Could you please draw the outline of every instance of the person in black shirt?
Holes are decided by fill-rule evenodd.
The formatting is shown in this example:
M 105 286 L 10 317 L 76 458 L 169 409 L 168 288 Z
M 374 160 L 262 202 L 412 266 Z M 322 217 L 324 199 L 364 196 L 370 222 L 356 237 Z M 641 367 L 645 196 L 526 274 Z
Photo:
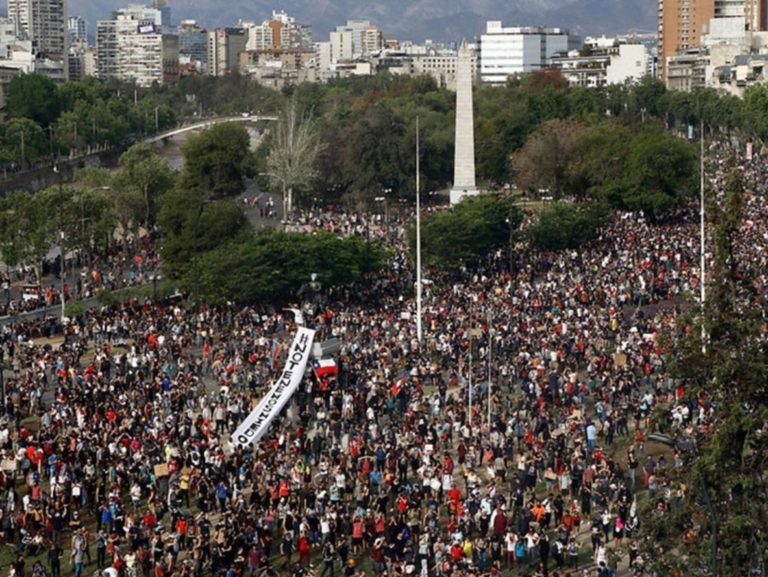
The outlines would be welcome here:
M 332 542 L 328 541 L 324 546 L 323 551 L 323 560 L 324 566 L 320 577 L 325 577 L 326 573 L 330 570 L 330 576 L 334 577 L 334 563 L 336 555 L 336 551 L 334 546 Z
M 60 562 L 62 551 L 60 547 L 52 541 L 48 550 L 48 560 L 50 568 L 51 573 L 51 577 L 61 577 L 61 562 Z

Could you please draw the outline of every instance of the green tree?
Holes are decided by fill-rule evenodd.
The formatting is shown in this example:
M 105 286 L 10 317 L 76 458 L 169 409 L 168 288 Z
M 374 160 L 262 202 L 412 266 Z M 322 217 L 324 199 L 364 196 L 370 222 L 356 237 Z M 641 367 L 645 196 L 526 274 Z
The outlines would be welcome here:
M 176 176 L 165 161 L 160 157 L 151 145 L 143 143 L 134 145 L 121 155 L 119 163 L 119 169 L 113 178 L 113 185 L 124 190 L 133 190 L 141 197 L 143 205 L 143 212 L 142 223 L 148 230 L 154 225 L 156 218 L 156 209 L 158 198 L 171 189 L 174 185 Z
M 125 244 L 131 235 L 136 233 L 143 214 L 143 208 L 142 197 L 138 188 L 131 183 L 126 183 L 125 178 L 117 178 L 118 172 L 104 168 L 86 168 L 77 171 L 73 185 L 80 195 L 89 194 L 99 195 L 106 199 L 110 207 L 110 213 L 115 225 L 113 231 Z M 107 242 L 114 236 L 111 234 Z
M 74 200 L 74 193 L 71 188 L 54 186 L 35 193 L 16 192 L 3 199 L 2 210 L 5 222 L 0 235 L 3 248 L 3 255 L 16 263 L 40 264 L 49 250 L 60 243 L 60 234 L 64 232 L 64 237 L 67 242 L 72 241 L 70 248 L 82 248 L 77 239 L 83 238 L 82 232 L 85 221 L 78 205 Z
M 175 189 L 164 195 L 158 216 L 158 223 L 163 233 L 162 254 L 164 271 L 171 279 L 179 279 L 195 265 L 199 262 L 199 256 L 224 244 L 241 234 L 247 228 L 247 221 L 240 206 L 230 199 L 210 199 L 207 192 L 189 190 Z
M 385 263 L 386 253 L 379 245 L 356 237 L 342 239 L 330 233 L 306 234 L 269 230 L 244 237 L 205 254 L 200 259 L 199 274 L 187 274 L 184 284 L 191 291 L 199 290 L 201 296 L 208 302 L 226 302 L 251 303 L 258 302 L 283 303 L 295 298 L 301 289 L 307 285 L 313 273 L 323 288 L 348 286 L 362 279 L 365 274 L 380 269 Z
M 594 203 L 585 205 L 563 202 L 557 202 L 545 208 L 538 216 L 538 220 L 528 231 L 531 244 L 534 248 L 541 250 L 560 250 L 577 247 L 594 238 L 602 225 L 606 222 L 609 212 L 605 206 Z
M 749 123 L 747 127 L 747 133 L 751 134 L 760 139 L 764 142 L 768 142 L 768 86 L 757 84 L 747 88 L 744 95 L 742 111 L 743 118 L 749 119 Z
M 569 170 L 573 191 L 576 196 L 586 196 L 592 198 L 603 198 L 605 190 L 623 179 L 627 169 L 628 157 L 632 148 L 633 133 L 625 126 L 614 120 L 610 120 L 587 128 L 577 135 Z
M 712 411 L 693 435 L 681 430 L 677 439 L 685 465 L 671 473 L 672 481 L 687 488 L 676 514 L 659 512 L 652 514 L 643 534 L 655 546 L 651 557 L 655 564 L 683 569 L 686 575 L 732 577 L 764 574 L 768 568 L 768 536 L 763 527 L 768 514 L 766 463 L 768 459 L 768 407 L 765 403 L 768 387 L 764 376 L 768 370 L 768 355 L 759 296 L 752 281 L 762 271 L 754 268 L 756 264 L 740 258 L 737 250 L 744 191 L 744 186 L 739 169 L 730 168 L 725 183 L 726 201 L 722 208 L 715 206 L 715 262 L 709 278 L 704 342 L 693 322 L 681 322 L 670 352 L 674 360 L 675 375 L 685 387 L 685 402 L 703 404 Z M 690 533 L 685 546 L 681 537 L 685 531 Z
M 2 126 L 2 142 L 6 151 L 6 160 L 19 166 L 24 167 L 33 162 L 40 157 L 49 153 L 49 146 L 42 128 L 29 118 L 13 118 Z
M 654 129 L 644 131 L 634 137 L 631 142 L 624 177 L 610 185 L 608 192 L 608 198 L 615 207 L 635 211 L 642 210 L 652 218 L 656 218 L 664 212 L 689 200 L 697 188 L 698 178 L 698 156 L 695 148 L 691 144 L 669 134 Z
M 24 74 L 13 77 L 7 89 L 6 110 L 9 116 L 17 118 L 28 118 L 42 127 L 47 127 L 55 120 L 59 113 L 59 104 L 57 88 L 53 81 L 46 77 L 38 74 Z
M 29 246 L 24 212 L 26 195 L 24 193 L 16 192 L 0 198 L 0 253 L 4 262 L 10 266 L 15 266 L 26 261 L 29 255 Z
M 486 194 L 480 196 L 468 198 L 452 208 L 429 214 L 424 218 L 421 225 L 422 259 L 427 266 L 442 266 L 453 268 L 470 265 L 492 250 L 503 247 L 509 247 L 512 236 L 518 228 L 522 220 L 522 215 L 515 205 L 512 198 L 496 194 Z M 415 226 L 411 226 L 408 231 L 411 250 L 415 252 Z
M 190 191 L 205 191 L 209 199 L 219 199 L 236 196 L 243 193 L 245 189 L 244 179 L 250 159 L 249 138 L 245 128 L 235 123 L 225 123 L 216 125 L 190 138 L 182 150 L 185 160 L 184 169 L 180 176 L 179 189 Z

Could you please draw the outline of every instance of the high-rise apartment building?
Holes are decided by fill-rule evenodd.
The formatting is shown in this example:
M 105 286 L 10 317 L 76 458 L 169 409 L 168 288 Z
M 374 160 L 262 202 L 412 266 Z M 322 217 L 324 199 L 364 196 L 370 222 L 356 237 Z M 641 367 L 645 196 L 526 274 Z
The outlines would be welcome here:
M 367 20 L 348 20 L 346 24 L 335 28 L 337 33 L 349 33 L 351 36 L 351 43 L 352 57 L 359 57 L 366 56 L 380 49 L 382 44 L 382 35 L 380 29 Z
M 311 27 L 297 23 L 294 18 L 288 15 L 283 11 L 273 11 L 271 18 L 259 24 L 252 22 L 240 22 L 238 26 L 247 30 L 247 51 L 254 51 L 284 49 L 307 49 L 312 47 Z
M 67 57 L 67 0 L 8 0 L 8 17 L 14 21 L 17 38 L 31 41 L 33 51 L 38 59 L 61 63 L 64 70 Z
M 112 78 L 128 81 L 134 81 L 141 86 L 149 86 L 155 83 L 168 83 L 179 78 L 179 44 L 177 35 L 163 34 L 162 17 L 159 9 L 137 5 L 132 5 L 114 12 L 112 20 L 97 22 L 97 61 L 98 75 L 103 78 Z
M 215 76 L 224 76 L 238 69 L 239 65 L 239 57 L 240 53 L 245 51 L 248 37 L 245 29 L 241 28 L 224 28 L 213 30 L 208 32 L 208 74 Z
M 70 45 L 82 40 L 87 40 L 87 23 L 81 16 L 70 16 L 68 19 L 68 23 L 67 27 L 68 31 L 68 39 Z
M 668 68 L 668 59 L 680 52 L 699 46 L 702 34 L 707 33 L 709 20 L 715 16 L 715 0 L 659 0 L 658 53 L 658 63 L 659 77 L 666 83 Z
M 746 24 L 749 31 L 764 31 L 768 30 L 768 0 L 745 0 L 744 5 Z
M 767 12 L 768 0 L 714 0 L 714 18 L 724 18 L 745 17 L 745 29 L 748 31 L 763 31 L 768 28 L 766 20 L 768 16 Z
M 659 0 L 658 9 L 658 67 L 659 77 L 666 83 L 668 79 L 668 62 L 675 55 L 699 48 L 703 36 L 710 32 L 710 20 L 734 20 L 743 19 L 742 24 L 737 25 L 746 32 L 767 30 L 768 0 Z

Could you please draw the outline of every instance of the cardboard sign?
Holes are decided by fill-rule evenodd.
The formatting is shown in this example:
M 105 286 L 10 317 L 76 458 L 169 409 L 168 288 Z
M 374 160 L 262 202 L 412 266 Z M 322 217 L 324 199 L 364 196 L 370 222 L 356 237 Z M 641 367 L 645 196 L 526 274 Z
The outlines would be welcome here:
M 169 475 L 169 468 L 167 463 L 161 463 L 163 464 L 158 464 L 154 466 L 154 474 L 156 478 L 164 477 Z

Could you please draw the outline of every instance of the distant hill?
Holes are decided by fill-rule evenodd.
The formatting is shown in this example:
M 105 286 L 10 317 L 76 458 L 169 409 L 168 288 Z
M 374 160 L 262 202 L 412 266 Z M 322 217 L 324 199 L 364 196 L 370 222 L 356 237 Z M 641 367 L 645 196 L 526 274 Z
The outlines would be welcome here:
M 545 25 L 567 27 L 582 34 L 609 34 L 623 33 L 630 29 L 655 30 L 656 24 L 657 0 L 285 0 L 281 3 L 265 0 L 169 0 L 174 22 L 184 19 L 195 19 L 202 25 L 210 28 L 235 24 L 239 18 L 260 21 L 268 17 L 273 9 L 283 9 L 301 22 L 312 25 L 316 41 L 326 39 L 329 31 L 349 18 L 366 18 L 378 25 L 386 35 L 419 42 L 429 38 L 438 41 L 458 41 L 464 38 L 471 39 L 483 32 L 486 20 L 501 20 L 505 26 L 524 25 Z M 95 31 L 95 21 L 108 18 L 113 10 L 137 0 L 69 0 L 69 14 L 86 17 L 91 34 Z

